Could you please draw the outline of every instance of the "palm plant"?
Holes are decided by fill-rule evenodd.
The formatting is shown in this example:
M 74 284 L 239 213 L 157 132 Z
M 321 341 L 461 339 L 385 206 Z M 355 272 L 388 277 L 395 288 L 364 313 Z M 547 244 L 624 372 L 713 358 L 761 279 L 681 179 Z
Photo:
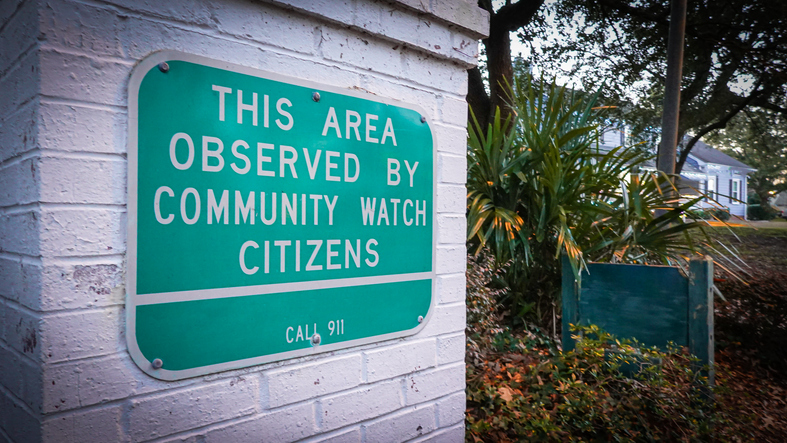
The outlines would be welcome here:
M 692 202 L 681 204 L 663 190 L 670 182 L 666 175 L 654 173 L 644 175 L 632 174 L 651 156 L 637 147 L 621 147 L 608 152 L 598 150 L 599 126 L 604 110 L 595 106 L 599 94 L 585 94 L 526 76 L 510 88 L 511 117 L 503 119 L 498 111 L 487 128 L 481 128 L 472 112 L 469 128 L 468 171 L 468 242 L 475 253 L 488 248 L 499 266 L 506 268 L 505 281 L 497 283 L 507 287 L 505 303 L 519 321 L 530 315 L 544 325 L 550 323 L 548 314 L 560 309 L 557 304 L 560 281 L 559 255 L 567 254 L 578 279 L 587 261 L 652 262 L 668 263 L 695 251 L 689 232 L 698 223 L 682 221 Z

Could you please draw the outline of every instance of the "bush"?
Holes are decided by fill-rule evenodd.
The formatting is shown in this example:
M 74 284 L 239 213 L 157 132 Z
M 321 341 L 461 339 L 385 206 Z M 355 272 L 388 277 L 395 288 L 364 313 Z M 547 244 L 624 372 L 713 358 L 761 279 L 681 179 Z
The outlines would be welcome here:
M 669 185 L 668 176 L 658 172 L 636 173 L 652 156 L 635 146 L 617 148 L 607 152 L 598 149 L 602 107 L 596 107 L 598 94 L 588 95 L 526 76 L 512 87 L 510 106 L 514 112 L 506 119 L 498 109 L 488 128 L 482 128 L 473 117 L 468 129 L 467 236 L 469 248 L 477 252 L 487 248 L 493 256 L 505 289 L 501 301 L 515 323 L 522 324 L 527 320 L 547 328 L 553 326 L 560 313 L 560 254 L 566 254 L 577 278 L 587 260 L 613 262 L 673 264 L 693 253 L 695 248 L 687 232 L 700 224 L 681 220 L 686 212 L 700 197 L 678 206 L 676 200 L 662 190 Z
M 755 193 L 751 193 L 748 195 L 747 218 L 750 220 L 770 220 L 774 218 L 778 215 L 778 211 L 771 206 L 768 202 L 763 203 L 759 195 Z
M 728 221 L 731 217 L 730 213 L 728 209 L 720 208 L 710 208 L 708 209 L 700 209 L 688 211 L 688 213 L 692 218 L 702 220 Z
M 619 341 L 594 326 L 579 329 L 580 337 L 573 351 L 565 353 L 534 339 L 533 334 L 519 339 L 503 332 L 494 340 L 498 353 L 495 358 L 478 365 L 467 364 L 468 383 L 467 390 L 468 412 L 466 427 L 468 441 L 701 441 L 712 439 L 714 426 L 725 424 L 725 418 L 705 397 L 707 378 L 692 370 L 693 360 L 675 349 L 662 352 L 625 341 Z M 628 378 L 621 369 L 634 364 L 640 370 Z M 660 365 L 647 363 L 660 360 Z

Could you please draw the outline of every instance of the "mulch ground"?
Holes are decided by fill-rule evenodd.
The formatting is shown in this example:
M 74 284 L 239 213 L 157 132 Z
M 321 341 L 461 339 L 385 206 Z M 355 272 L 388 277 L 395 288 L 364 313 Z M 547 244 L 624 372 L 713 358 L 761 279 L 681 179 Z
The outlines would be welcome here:
M 738 418 L 741 425 L 729 438 L 734 441 L 787 442 L 787 229 L 749 228 L 736 228 L 731 232 L 723 228 L 716 228 L 714 234 L 721 241 L 734 248 L 746 264 L 741 266 L 746 273 L 737 272 L 743 281 L 716 267 L 716 285 L 727 301 L 715 300 L 715 323 L 717 375 L 717 384 L 724 389 L 718 400 L 721 407 L 731 415 Z

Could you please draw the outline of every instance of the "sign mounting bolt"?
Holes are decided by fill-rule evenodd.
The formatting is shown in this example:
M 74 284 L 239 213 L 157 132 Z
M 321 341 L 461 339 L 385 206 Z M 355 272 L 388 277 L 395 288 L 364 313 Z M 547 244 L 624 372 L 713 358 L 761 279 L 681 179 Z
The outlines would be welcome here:
M 151 362 L 153 368 L 156 369 L 161 369 L 163 366 L 163 362 L 161 359 L 157 358 Z
M 424 319 L 424 317 L 419 315 L 417 321 L 418 319 L 418 323 L 422 323 Z
M 420 121 L 422 122 L 420 123 L 425 123 L 427 119 L 426 118 L 425 116 L 421 116 Z
M 162 62 L 158 64 L 158 67 L 161 72 L 166 73 L 168 72 L 170 68 L 167 62 Z
M 311 338 L 311 344 L 314 346 L 316 346 L 320 344 L 321 342 L 321 337 L 318 333 L 314 333 Z
M 313 92 L 312 96 L 312 100 L 315 102 L 319 102 L 320 100 L 320 96 L 319 92 Z

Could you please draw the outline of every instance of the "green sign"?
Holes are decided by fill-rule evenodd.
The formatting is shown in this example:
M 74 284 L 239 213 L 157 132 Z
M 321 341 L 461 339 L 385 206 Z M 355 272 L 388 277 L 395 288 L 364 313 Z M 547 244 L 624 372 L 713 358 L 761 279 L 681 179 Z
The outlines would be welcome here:
M 134 69 L 129 86 L 127 336 L 130 354 L 142 370 L 159 379 L 173 380 L 410 335 L 419 331 L 429 318 L 434 282 L 434 195 L 435 141 L 425 114 L 419 108 L 359 92 L 331 87 L 177 52 L 160 52 L 147 57 Z

